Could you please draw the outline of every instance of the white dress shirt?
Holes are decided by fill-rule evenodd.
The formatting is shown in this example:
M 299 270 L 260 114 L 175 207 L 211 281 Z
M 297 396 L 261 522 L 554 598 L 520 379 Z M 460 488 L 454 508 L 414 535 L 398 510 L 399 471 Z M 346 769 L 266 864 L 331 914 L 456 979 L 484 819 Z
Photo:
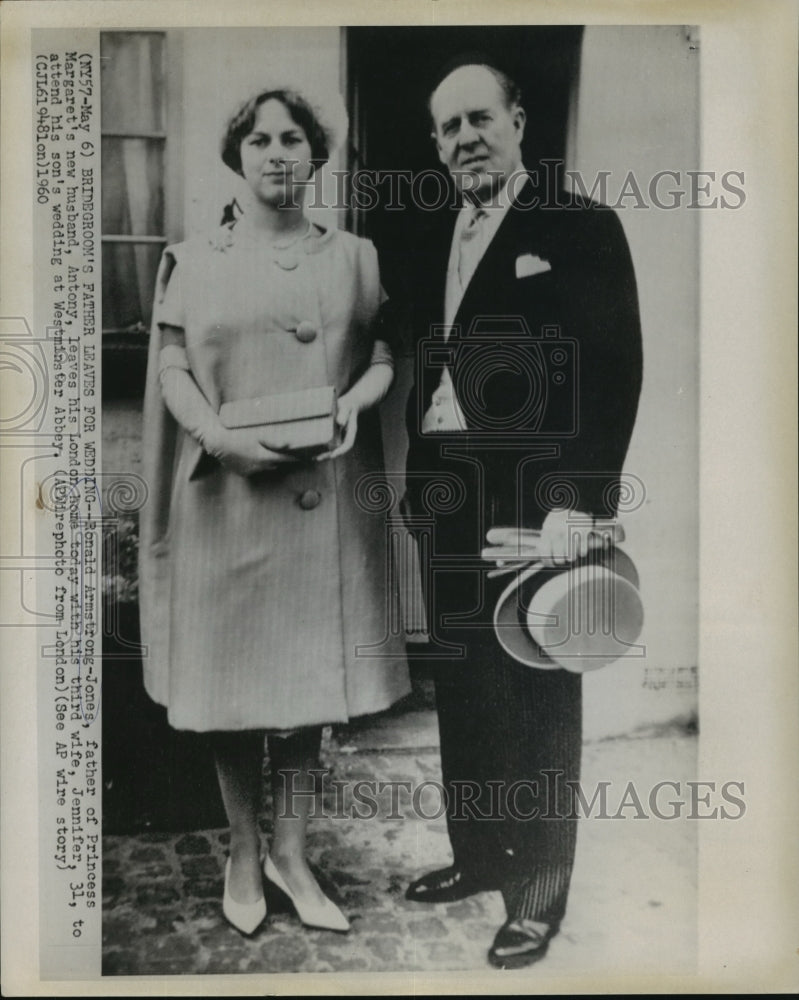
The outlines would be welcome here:
M 504 184 L 484 207 L 468 202 L 462 207 L 456 220 L 448 263 L 445 292 L 445 340 L 447 339 L 464 294 L 479 264 L 517 195 L 529 178 L 520 162 Z M 444 368 L 440 383 L 433 395 L 431 404 L 423 419 L 421 433 L 449 432 L 466 430 L 466 421 L 456 398 L 449 368 Z M 467 239 L 462 236 L 478 212 L 479 217 L 474 235 Z

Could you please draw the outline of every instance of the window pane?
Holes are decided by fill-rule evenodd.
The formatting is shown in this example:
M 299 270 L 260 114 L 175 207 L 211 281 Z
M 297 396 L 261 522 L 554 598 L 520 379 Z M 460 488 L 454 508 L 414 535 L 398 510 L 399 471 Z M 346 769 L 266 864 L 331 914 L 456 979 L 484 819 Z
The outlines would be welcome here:
M 162 131 L 164 127 L 164 62 L 165 40 L 163 33 L 126 32 L 102 32 L 101 37 L 102 101 L 101 126 L 103 130 L 142 132 Z
M 103 295 L 102 306 L 104 330 L 121 330 L 140 331 L 143 337 L 148 330 L 151 318 L 155 279 L 163 244 L 105 243 L 102 250 Z
M 104 234 L 123 235 L 162 235 L 164 231 L 164 206 L 163 187 L 164 157 L 163 143 L 158 140 L 107 138 L 102 139 L 102 230 Z

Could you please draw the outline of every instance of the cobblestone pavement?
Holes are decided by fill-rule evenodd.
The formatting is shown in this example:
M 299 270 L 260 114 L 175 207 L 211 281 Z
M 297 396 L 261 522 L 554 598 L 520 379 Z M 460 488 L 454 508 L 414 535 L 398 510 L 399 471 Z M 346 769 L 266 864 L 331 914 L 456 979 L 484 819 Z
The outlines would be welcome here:
M 227 833 L 219 829 L 178 834 L 152 833 L 104 838 L 103 971 L 105 975 L 445 970 L 486 969 L 486 949 L 505 916 L 500 893 L 486 893 L 454 904 L 420 905 L 404 900 L 406 883 L 422 872 L 448 863 L 450 857 L 444 819 L 415 816 L 410 793 L 395 785 L 394 797 L 377 795 L 381 813 L 374 819 L 352 818 L 344 792 L 357 780 L 429 784 L 417 803 L 430 817 L 438 813 L 438 793 L 431 783 L 440 779 L 433 712 L 421 712 L 393 726 L 341 731 L 325 743 L 325 763 L 342 784 L 328 789 L 309 831 L 309 859 L 323 886 L 349 916 L 353 928 L 348 935 L 304 929 L 285 898 L 267 894 L 269 917 L 252 939 L 242 938 L 222 917 L 221 902 Z M 686 782 L 696 775 L 696 739 L 681 729 L 585 745 L 582 784 L 589 798 L 600 782 L 610 782 L 607 813 L 621 818 L 582 818 L 568 913 L 545 961 L 547 974 L 617 973 L 689 973 L 695 957 L 696 823 L 683 819 L 632 818 L 641 812 L 624 792 L 632 780 L 646 813 L 649 790 L 660 781 Z M 660 798 L 660 806 L 677 797 L 668 790 Z M 261 822 L 266 838 L 270 829 L 266 818 Z

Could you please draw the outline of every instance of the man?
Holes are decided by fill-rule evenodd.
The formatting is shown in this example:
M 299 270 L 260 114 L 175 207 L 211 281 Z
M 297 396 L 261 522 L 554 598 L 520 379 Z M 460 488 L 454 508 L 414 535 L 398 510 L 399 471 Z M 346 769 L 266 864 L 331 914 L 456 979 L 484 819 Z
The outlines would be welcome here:
M 436 688 L 448 828 L 454 859 L 451 867 L 427 874 L 409 886 L 407 898 L 421 902 L 448 902 L 488 889 L 501 889 L 508 914 L 488 954 L 497 968 L 521 967 L 542 958 L 564 915 L 576 844 L 576 823 L 567 783 L 579 780 L 581 744 L 581 674 L 523 666 L 502 651 L 491 624 L 494 603 L 509 579 L 479 557 L 510 558 L 538 555 L 553 564 L 585 554 L 594 544 L 593 518 L 614 516 L 619 478 L 634 423 L 641 383 L 641 341 L 634 273 L 622 227 L 611 210 L 541 190 L 521 162 L 525 117 L 516 85 L 492 65 L 467 61 L 446 73 L 431 94 L 429 105 L 437 154 L 450 173 L 463 205 L 418 242 L 414 324 L 419 341 L 415 387 L 408 402 L 408 502 L 414 519 L 433 518 L 430 559 L 422 555 L 431 642 L 451 659 L 439 663 Z

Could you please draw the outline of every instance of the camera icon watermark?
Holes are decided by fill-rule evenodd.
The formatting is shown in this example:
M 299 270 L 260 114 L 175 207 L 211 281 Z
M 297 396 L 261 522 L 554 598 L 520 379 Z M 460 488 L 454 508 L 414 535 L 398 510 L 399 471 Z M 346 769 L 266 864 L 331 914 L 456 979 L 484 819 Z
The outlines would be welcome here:
M 517 315 L 477 316 L 466 332 L 458 326 L 433 328 L 430 336 L 418 344 L 419 371 L 441 372 L 442 382 L 429 401 L 423 387 L 417 396 L 418 424 L 424 434 L 468 431 L 471 435 L 500 438 L 504 441 L 534 438 L 562 440 L 574 437 L 579 430 L 579 345 L 575 339 L 565 336 L 558 325 L 545 326 L 533 334 L 523 316 Z M 444 416 L 437 416 L 435 408 L 452 404 L 459 426 L 445 423 Z

